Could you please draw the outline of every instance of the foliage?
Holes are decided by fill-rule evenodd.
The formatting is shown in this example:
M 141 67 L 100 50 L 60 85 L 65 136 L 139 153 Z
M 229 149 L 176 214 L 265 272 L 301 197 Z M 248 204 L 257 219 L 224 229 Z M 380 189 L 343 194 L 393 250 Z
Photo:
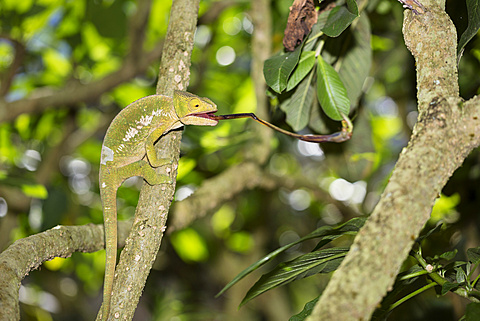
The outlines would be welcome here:
M 270 253 L 243 271 L 221 290 L 218 295 L 220 295 L 240 280 L 263 265 L 271 261 L 279 255 L 294 246 L 305 241 L 316 238 L 321 238 L 315 249 L 311 253 L 297 257 L 294 261 L 280 264 L 270 273 L 257 282 L 242 302 L 242 304 L 247 302 L 258 295 L 279 285 L 287 283 L 298 277 L 304 277 L 309 276 L 313 273 L 327 273 L 333 271 L 341 261 L 346 251 L 344 248 L 319 250 L 319 249 L 339 237 L 345 235 L 354 235 L 363 224 L 366 218 L 355 218 L 346 223 L 334 228 L 327 226 L 321 227 L 309 234 Z
M 370 67 L 371 50 L 358 50 L 369 43 L 368 18 L 362 18 L 361 28 L 350 28 L 355 36 L 342 37 L 335 41 L 332 37 L 337 37 L 358 17 L 359 13 L 356 1 L 347 1 L 345 5 L 322 10 L 318 18 L 318 22 L 314 25 L 309 35 L 295 51 L 274 56 L 266 61 L 264 67 L 265 80 L 272 90 L 279 94 L 287 90 L 290 94 L 281 105 L 282 110 L 286 113 L 287 123 L 296 131 L 303 129 L 311 122 L 311 118 L 314 113 L 312 109 L 316 96 L 322 109 L 329 118 L 336 120 L 341 120 L 349 115 L 351 103 L 355 105 Z M 335 45 L 342 43 L 342 47 L 337 48 L 331 52 L 324 50 L 324 46 Z M 349 95 L 342 81 L 342 73 L 349 86 L 348 91 L 356 96 Z M 330 60 L 336 60 L 333 67 L 322 58 L 322 54 Z M 358 61 L 365 62 L 361 73 L 358 68 Z M 359 38 L 363 28 L 364 33 L 367 38 Z M 350 54 L 345 54 L 345 47 L 349 47 Z M 316 81 L 317 91 L 312 90 Z M 345 68 L 350 68 L 350 72 L 345 73 Z M 325 35 L 332 38 L 322 37 Z M 339 67 L 340 71 L 334 69 Z
M 418 238 L 415 246 L 410 255 L 415 259 L 416 263 L 397 276 L 397 279 L 392 289 L 382 302 L 382 307 L 377 310 L 373 318 L 375 320 L 383 320 L 397 307 L 401 304 L 428 289 L 434 287 L 438 295 L 443 296 L 448 293 L 452 292 L 463 297 L 470 299 L 474 305 L 469 309 L 467 309 L 464 318 L 473 320 L 477 310 L 474 307 L 480 297 L 478 282 L 479 277 L 477 270 L 480 264 L 479 247 L 474 248 L 470 248 L 466 251 L 467 257 L 467 261 L 455 261 L 454 259 L 458 252 L 457 249 L 440 254 L 433 257 L 425 257 L 422 252 L 422 241 L 434 233 L 440 233 L 443 225 L 439 224 Z
M 458 53 L 461 54 L 464 49 L 466 45 L 474 36 L 478 31 L 480 27 L 480 6 L 477 0 L 466 0 L 467 9 L 468 15 L 468 24 L 467 28 L 463 33 L 460 38 L 458 46 Z

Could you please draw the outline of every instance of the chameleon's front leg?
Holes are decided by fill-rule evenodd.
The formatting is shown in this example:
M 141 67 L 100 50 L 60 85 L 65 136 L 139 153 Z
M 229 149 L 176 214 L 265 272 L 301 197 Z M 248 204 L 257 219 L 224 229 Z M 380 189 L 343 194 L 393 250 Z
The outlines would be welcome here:
M 158 158 L 157 154 L 155 150 L 154 144 L 164 133 L 162 128 L 156 129 L 153 133 L 148 136 L 145 142 L 145 146 L 146 156 L 151 166 L 151 167 L 155 168 L 163 166 L 172 164 L 174 162 L 170 159 L 164 158 Z M 155 184 L 150 184 L 153 185 Z

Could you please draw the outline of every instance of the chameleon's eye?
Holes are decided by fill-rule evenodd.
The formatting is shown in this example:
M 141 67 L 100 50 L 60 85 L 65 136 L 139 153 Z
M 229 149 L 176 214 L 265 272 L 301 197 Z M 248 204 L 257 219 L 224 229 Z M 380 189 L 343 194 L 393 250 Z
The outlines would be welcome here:
M 197 99 L 195 99 L 190 102 L 190 106 L 193 108 L 199 108 L 200 106 L 200 101 Z

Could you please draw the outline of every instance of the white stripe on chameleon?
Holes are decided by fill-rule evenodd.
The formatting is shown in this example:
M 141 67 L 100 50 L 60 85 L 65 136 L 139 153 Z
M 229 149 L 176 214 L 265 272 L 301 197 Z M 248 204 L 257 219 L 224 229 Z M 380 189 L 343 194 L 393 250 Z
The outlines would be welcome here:
M 140 129 L 144 126 L 148 126 L 151 122 L 153 119 L 153 115 L 149 116 L 146 116 L 142 115 L 140 119 L 141 120 L 136 121 L 137 124 L 141 124 L 136 127 L 139 129 Z
M 152 113 L 153 116 L 159 116 L 163 118 L 175 119 L 175 116 L 171 113 L 166 112 L 162 109 L 156 109 L 158 110 L 153 110 Z
M 138 133 L 140 131 L 133 127 L 130 127 L 127 131 L 125 137 L 124 136 L 123 141 L 130 141 L 130 139 L 133 139 Z

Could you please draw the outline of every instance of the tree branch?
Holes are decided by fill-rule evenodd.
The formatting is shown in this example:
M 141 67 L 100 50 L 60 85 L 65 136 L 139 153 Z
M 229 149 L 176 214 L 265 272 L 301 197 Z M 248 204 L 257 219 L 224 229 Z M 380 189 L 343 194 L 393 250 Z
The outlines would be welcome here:
M 69 257 L 75 252 L 81 252 L 90 253 L 99 251 L 104 248 L 104 233 L 103 224 L 97 225 L 89 224 L 81 226 L 58 226 L 44 232 L 16 241 L 0 254 L 0 303 L 0 320 L 20 320 L 19 295 L 19 290 L 22 280 L 28 275 L 30 271 L 37 269 L 42 263 L 57 257 L 61 257 L 65 258 Z M 126 221 L 119 224 L 119 245 L 122 245 L 131 226 L 131 221 Z
M 203 182 L 193 195 L 179 202 L 175 202 L 173 209 L 173 214 L 169 228 L 169 232 L 187 227 L 194 221 L 207 215 L 215 210 L 244 191 L 259 188 L 267 190 L 273 190 L 282 187 L 291 190 L 299 188 L 307 188 L 313 192 L 316 200 L 335 205 L 342 213 L 346 217 L 352 217 L 358 215 L 349 207 L 342 202 L 334 199 L 326 192 L 319 188 L 317 184 L 313 184 L 305 179 L 297 179 L 289 177 L 271 175 L 265 172 L 264 168 L 255 162 L 247 162 L 231 167 L 220 174 Z
M 473 148 L 477 147 L 480 142 L 479 98 L 477 97 L 464 104 L 458 94 L 458 86 L 456 56 L 456 32 L 453 24 L 444 10 L 444 2 L 439 6 L 435 0 L 421 2 L 427 9 L 425 14 L 416 15 L 409 11 L 405 12 L 404 29 L 405 42 L 416 59 L 419 119 L 414 129 L 408 146 L 403 150 L 381 199 L 368 220 L 357 236 L 347 256 L 333 276 L 308 320 L 369 320 L 376 307 L 393 284 L 403 262 L 407 256 L 415 239 L 428 219 L 434 202 L 451 175 L 461 164 Z
M 144 286 L 159 249 L 166 226 L 167 214 L 172 201 L 176 183 L 151 186 L 145 183 L 141 191 L 131 232 L 121 253 L 112 292 L 110 319 L 132 320 L 133 316 Z M 189 77 L 189 69 L 198 12 L 199 1 L 175 0 L 172 5 L 159 74 L 159 80 L 157 86 L 157 94 L 173 95 L 174 89 L 185 90 L 187 86 Z M 157 169 L 166 173 L 171 176 L 175 176 L 180 150 L 181 131 L 173 131 L 162 137 L 155 146 L 157 155 L 161 158 L 172 159 L 174 165 Z M 100 317 L 101 313 L 96 318 Z
M 185 228 L 195 220 L 203 217 L 212 212 L 227 201 L 244 191 L 258 187 L 270 189 L 277 185 L 275 181 L 265 175 L 263 170 L 257 163 L 251 162 L 247 162 L 228 168 L 220 174 L 203 182 L 193 195 L 180 202 L 176 202 L 173 209 L 172 226 L 175 230 Z

